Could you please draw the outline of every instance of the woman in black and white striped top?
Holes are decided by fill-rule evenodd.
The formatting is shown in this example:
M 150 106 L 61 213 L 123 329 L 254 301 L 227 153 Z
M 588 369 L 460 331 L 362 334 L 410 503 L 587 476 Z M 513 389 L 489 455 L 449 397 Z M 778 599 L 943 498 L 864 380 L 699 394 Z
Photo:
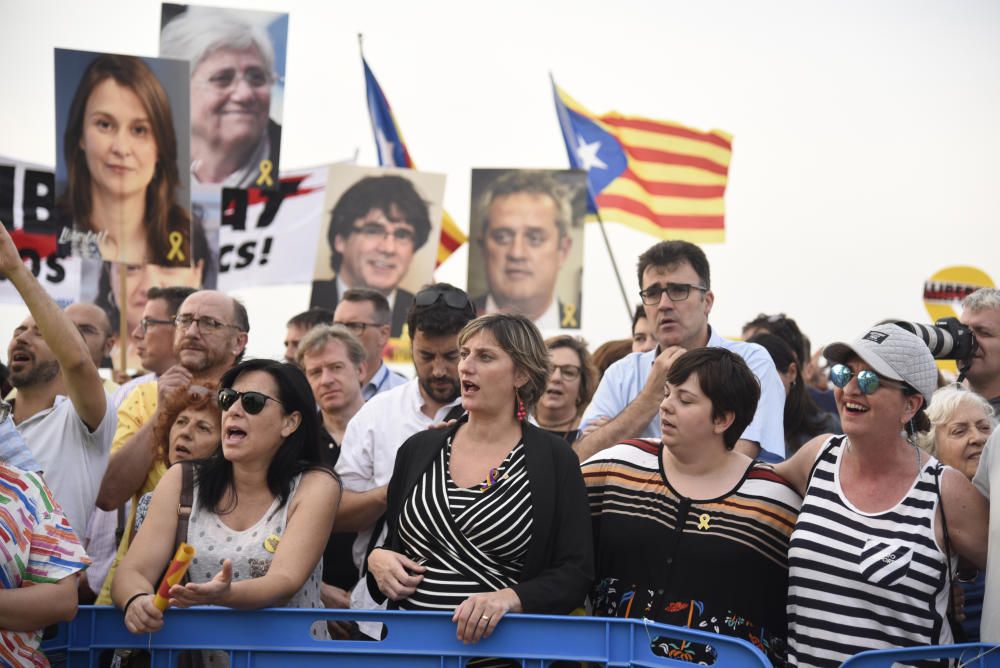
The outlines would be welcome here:
M 387 494 L 386 543 L 369 554 L 368 589 L 377 602 L 387 597 L 402 609 L 453 610 L 460 640 L 474 642 L 489 635 L 506 612 L 565 614 L 582 604 L 593 578 L 593 556 L 589 512 L 578 459 L 566 442 L 528 423 L 527 413 L 545 388 L 549 369 L 548 354 L 537 328 L 526 317 L 492 313 L 469 323 L 459 335 L 461 392 L 467 415 L 447 429 L 430 430 L 413 435 L 399 450 Z
M 835 343 L 825 349 L 845 435 L 811 441 L 791 459 L 774 467 L 804 494 L 803 504 L 790 541 L 788 611 L 790 664 L 801 666 L 834 667 L 859 651 L 952 642 L 947 616 L 951 578 L 957 554 L 983 567 L 986 553 L 986 502 L 961 474 L 926 455 L 912 443 L 912 435 L 928 425 L 922 409 L 935 389 L 937 373 L 933 358 L 922 340 L 897 325 L 877 325 L 852 344 Z

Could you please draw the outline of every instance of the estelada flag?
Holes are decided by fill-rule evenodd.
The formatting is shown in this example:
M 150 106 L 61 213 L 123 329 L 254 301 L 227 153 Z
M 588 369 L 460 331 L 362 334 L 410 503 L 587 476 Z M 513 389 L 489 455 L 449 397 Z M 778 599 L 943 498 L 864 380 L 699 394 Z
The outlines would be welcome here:
M 389 166 L 416 169 L 387 99 L 363 56 L 362 56 L 366 85 L 366 97 L 378 154 L 380 166 Z M 454 221 L 447 211 L 443 211 L 441 231 L 435 267 L 441 265 L 451 254 L 467 241 L 467 237 Z
M 724 242 L 724 198 L 732 152 L 732 135 L 720 130 L 700 131 L 674 122 L 626 116 L 613 112 L 602 115 L 592 114 L 552 82 L 555 104 L 571 166 L 588 172 L 588 206 L 593 214 L 599 211 L 603 220 L 618 222 L 663 239 L 682 239 L 694 242 Z

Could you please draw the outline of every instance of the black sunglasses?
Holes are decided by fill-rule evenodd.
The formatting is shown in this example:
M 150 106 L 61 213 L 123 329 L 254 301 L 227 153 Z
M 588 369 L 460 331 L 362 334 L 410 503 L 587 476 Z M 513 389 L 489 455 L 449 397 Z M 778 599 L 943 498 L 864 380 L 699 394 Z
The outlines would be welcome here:
M 259 414 L 265 406 L 267 400 L 270 400 L 283 406 L 282 402 L 264 394 L 256 391 L 239 392 L 231 388 L 224 388 L 219 391 L 218 396 L 219 405 L 224 412 L 230 409 L 237 399 L 240 399 L 244 410 L 249 414 L 254 415 Z
M 415 305 L 422 307 L 430 306 L 442 300 L 450 308 L 460 310 L 470 309 L 473 314 L 477 311 L 465 292 L 452 288 L 428 288 L 417 293 L 414 298 Z

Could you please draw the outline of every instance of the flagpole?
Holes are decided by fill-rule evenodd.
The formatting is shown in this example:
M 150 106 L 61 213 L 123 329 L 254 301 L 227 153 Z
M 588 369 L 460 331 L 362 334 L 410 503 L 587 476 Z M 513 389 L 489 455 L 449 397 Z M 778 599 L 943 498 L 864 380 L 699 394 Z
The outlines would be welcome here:
M 594 196 L 590 189 L 588 170 L 584 170 L 587 174 L 587 196 L 589 208 L 594 211 L 611 264 L 627 313 L 628 322 L 631 327 L 633 313 L 631 304 L 627 296 L 617 263 L 612 251 L 606 229 Z M 572 124 L 569 120 L 565 107 L 559 97 L 558 90 L 551 70 L 549 76 L 553 91 L 557 115 L 572 169 L 581 169 L 573 153 L 573 145 L 569 140 L 567 131 L 572 132 Z
M 627 296 L 621 276 L 614 256 L 611 248 L 608 236 L 606 232 L 605 225 L 600 213 L 600 209 L 595 206 L 595 214 L 613 270 L 622 298 L 626 308 L 628 321 L 631 327 L 633 312 L 631 304 Z
M 369 115 L 370 124 L 372 128 L 373 136 L 377 137 L 375 120 L 371 110 L 369 99 L 370 92 L 368 86 L 367 74 L 365 74 L 366 104 L 369 108 Z M 363 51 L 363 33 L 359 32 L 357 36 L 358 38 L 359 50 L 363 65 L 364 68 L 366 64 Z M 381 167 L 385 164 L 378 142 L 376 142 L 376 155 L 379 161 Z

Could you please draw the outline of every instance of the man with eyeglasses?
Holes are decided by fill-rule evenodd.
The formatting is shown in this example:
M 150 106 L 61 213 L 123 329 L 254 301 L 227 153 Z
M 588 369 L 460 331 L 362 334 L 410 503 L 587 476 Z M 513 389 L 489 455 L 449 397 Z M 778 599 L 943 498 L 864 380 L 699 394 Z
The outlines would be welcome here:
M 581 429 L 586 435 L 572 446 L 582 461 L 606 448 L 631 438 L 659 438 L 661 434 L 657 411 L 663 396 L 665 379 L 673 361 L 686 351 L 701 347 L 723 347 L 739 355 L 745 360 L 761 386 L 761 395 L 754 418 L 737 443 L 736 448 L 751 457 L 778 459 L 785 455 L 783 424 L 785 393 L 774 364 L 766 350 L 759 345 L 726 340 L 709 326 L 708 319 L 715 299 L 710 287 L 710 271 L 707 257 L 697 245 L 683 241 L 663 241 L 651 247 L 640 256 L 638 266 L 641 299 L 658 345 L 648 352 L 631 354 L 609 367 L 581 421 Z M 585 431 L 590 422 L 602 424 L 598 428 Z
M 394 467 L 397 450 L 410 436 L 435 424 L 460 416 L 462 412 L 458 371 L 459 353 L 457 335 L 468 322 L 476 317 L 475 308 L 465 292 L 446 283 L 436 283 L 416 293 L 407 321 L 411 342 L 416 378 L 374 397 L 366 403 L 348 424 L 336 469 L 343 483 L 344 491 L 334 527 L 335 532 L 359 532 L 352 552 L 362 577 L 351 593 L 351 608 L 374 609 L 379 607 L 369 595 L 364 574 L 364 561 L 370 546 L 381 543 L 385 533 L 381 520 L 386 507 L 386 489 Z M 361 631 L 373 637 L 378 637 L 377 624 L 361 624 Z
M 569 230 L 573 221 L 570 192 L 549 173 L 541 171 L 518 170 L 504 174 L 495 181 L 482 198 L 482 237 L 480 241 L 488 291 L 474 300 L 479 313 L 508 312 L 526 315 L 543 331 L 580 327 L 579 304 L 563 303 L 555 296 L 556 282 L 573 246 Z
M 367 176 L 347 189 L 334 206 L 327 235 L 331 253 L 331 264 L 336 276 L 333 280 L 314 280 L 310 304 L 335 310 L 342 295 L 350 288 L 371 288 L 385 296 L 392 311 L 391 336 L 399 337 L 414 295 L 398 286 L 410 268 L 414 254 L 427 242 L 431 228 L 428 206 L 409 180 L 400 175 Z
M 131 498 L 134 506 L 140 495 L 153 490 L 167 468 L 158 456 L 158 444 L 153 437 L 153 429 L 160 419 L 160 407 L 178 401 L 185 393 L 205 391 L 206 387 L 215 386 L 225 371 L 240 361 L 247 343 L 249 324 L 246 309 L 240 302 L 219 291 L 201 290 L 193 293 L 184 300 L 174 318 L 174 350 L 179 362 L 166 370 L 157 381 L 140 385 L 127 397 L 118 410 L 118 425 L 106 474 L 96 504 L 103 510 L 113 510 Z M 110 582 L 115 574 L 113 569 L 105 582 L 97 604 L 110 604 Z M 134 521 L 130 518 L 122 541 L 127 543 Z
M 108 460 L 108 453 L 115 427 L 115 412 L 102 386 L 102 381 L 87 344 L 74 322 L 52 299 L 23 262 L 5 227 L 0 224 L 0 275 L 10 280 L 28 307 L 29 315 L 15 330 L 8 349 L 10 380 L 17 392 L 13 407 L 13 422 L 44 473 L 46 481 L 62 507 L 78 537 L 86 535 L 87 524 Z
M 382 355 L 389 338 L 391 313 L 388 302 L 382 294 L 374 290 L 363 288 L 352 288 L 343 294 L 334 314 L 334 323 L 345 326 L 359 339 L 366 350 L 366 372 L 362 381 L 362 396 L 366 402 L 377 394 L 406 383 L 408 378 L 392 370 L 384 363 Z

